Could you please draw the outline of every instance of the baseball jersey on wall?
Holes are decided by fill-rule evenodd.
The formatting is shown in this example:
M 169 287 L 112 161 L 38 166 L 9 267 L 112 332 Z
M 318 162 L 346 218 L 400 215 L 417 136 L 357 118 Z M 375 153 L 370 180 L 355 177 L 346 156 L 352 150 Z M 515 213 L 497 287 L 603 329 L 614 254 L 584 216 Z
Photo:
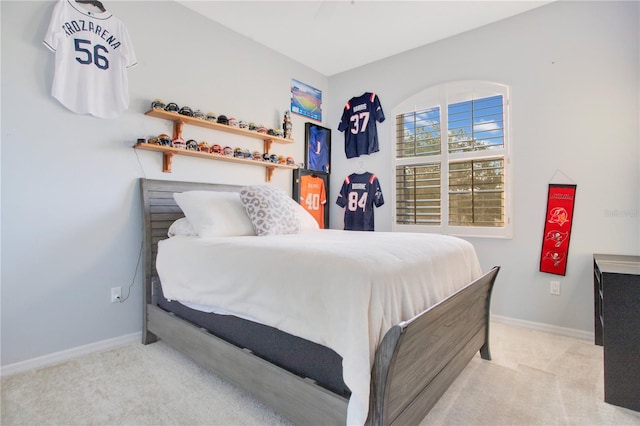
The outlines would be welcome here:
M 348 176 L 344 181 L 339 195 L 336 202 L 340 207 L 346 207 L 344 219 L 344 230 L 374 231 L 374 206 L 379 207 L 384 204 L 384 200 L 378 179 L 373 173 L 366 172 L 361 174 L 354 173 Z
M 370 154 L 379 151 L 379 147 L 376 122 L 383 122 L 385 118 L 379 99 L 376 94 L 367 92 L 358 97 L 351 98 L 345 106 L 338 130 L 345 131 L 345 152 L 347 158 L 359 157 L 361 155 Z
M 128 107 L 129 99 L 126 69 L 137 64 L 133 47 L 127 30 L 123 23 L 109 12 L 95 13 L 87 10 L 72 0 L 58 0 L 53 12 L 49 28 L 42 43 L 55 53 L 55 63 L 52 95 L 71 111 L 81 114 L 88 113 L 101 118 L 115 118 Z
M 316 220 L 321 229 L 325 229 L 324 219 L 324 215 L 326 200 L 326 193 L 324 181 L 321 177 L 310 175 L 305 175 L 300 178 L 300 203 Z

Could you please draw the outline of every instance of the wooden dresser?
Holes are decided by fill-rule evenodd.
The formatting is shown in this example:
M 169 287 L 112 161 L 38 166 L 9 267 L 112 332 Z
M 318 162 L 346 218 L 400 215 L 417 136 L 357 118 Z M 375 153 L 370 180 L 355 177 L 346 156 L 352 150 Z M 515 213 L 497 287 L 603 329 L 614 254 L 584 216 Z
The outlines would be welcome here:
M 604 346 L 604 374 L 605 402 L 635 410 L 640 412 L 640 256 L 594 254 L 594 290 L 595 344 Z

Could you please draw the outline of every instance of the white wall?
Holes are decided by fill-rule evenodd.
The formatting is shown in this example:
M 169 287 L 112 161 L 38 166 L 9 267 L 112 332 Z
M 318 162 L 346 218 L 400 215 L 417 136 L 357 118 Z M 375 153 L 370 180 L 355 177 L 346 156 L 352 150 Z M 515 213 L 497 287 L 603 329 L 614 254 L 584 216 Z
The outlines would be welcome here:
M 138 137 L 148 137 L 173 130 L 167 122 L 142 115 L 155 97 L 274 127 L 278 126 L 289 105 L 290 82 L 293 77 L 328 93 L 328 78 L 206 19 L 173 2 L 108 2 L 105 6 L 128 26 L 139 64 L 128 72 L 131 102 L 129 110 L 113 121 L 73 114 L 50 96 L 54 55 L 42 43 L 53 9 L 54 2 L 1 1 L 2 104 L 2 268 L 1 297 L 2 366 L 141 330 L 141 272 L 134 281 L 131 298 L 122 304 L 110 304 L 110 287 L 122 286 L 124 295 L 133 279 L 141 241 L 139 177 L 243 184 L 264 183 L 265 169 L 180 156 L 173 160 L 173 174 L 161 173 L 161 154 L 131 149 Z M 262 150 L 262 142 L 188 127 L 185 137 Z M 304 118 L 292 115 L 295 145 L 274 146 L 271 151 L 304 161 Z M 276 170 L 272 183 L 290 191 L 291 170 Z
M 54 3 L 1 1 L 2 172 L 2 267 L 1 298 L 2 366 L 141 330 L 141 279 L 138 273 L 127 303 L 110 304 L 109 288 L 122 285 L 124 292 L 133 279 L 141 238 L 138 177 L 246 184 L 264 182 L 264 169 L 182 157 L 174 159 L 172 175 L 162 174 L 160 154 L 132 150 L 135 139 L 172 130 L 165 122 L 142 115 L 155 97 L 275 126 L 288 106 L 290 78 L 295 78 L 322 90 L 325 98 L 325 126 L 336 130 L 344 101 L 369 89 L 378 93 L 389 118 L 380 128 L 382 152 L 360 159 L 369 170 L 379 174 L 385 193 L 391 198 L 392 138 L 389 134 L 392 108 L 413 93 L 434 84 L 457 79 L 488 79 L 512 85 L 515 189 L 515 227 L 513 240 L 473 240 L 485 269 L 497 263 L 503 267 L 494 295 L 493 311 L 499 315 L 589 331 L 592 323 L 590 255 L 594 252 L 639 253 L 638 2 L 561 2 L 349 72 L 328 78 L 205 19 L 173 2 L 109 2 L 108 8 L 128 25 L 140 65 L 129 71 L 131 103 L 128 111 L 114 121 L 72 114 L 49 95 L 54 55 L 41 45 Z M 547 183 L 558 168 L 578 184 L 575 215 L 567 276 L 562 278 L 562 296 L 549 296 L 549 280 L 559 278 L 538 272 Z M 357 168 L 358 160 L 345 160 L 342 134 L 333 130 L 332 199 L 338 192 L 342 178 Z M 277 152 L 303 159 L 304 118 L 293 116 L 295 146 L 277 148 Z M 190 137 L 260 148 L 259 143 L 189 129 Z M 378 230 L 391 230 L 391 204 L 376 210 Z M 291 171 L 275 171 L 273 183 L 289 190 Z M 342 211 L 330 202 L 333 227 L 340 227 Z
M 557 2 L 509 19 L 328 78 L 331 92 L 328 114 L 333 129 L 332 190 L 336 194 L 344 177 L 357 169 L 360 161 L 380 179 L 386 199 L 391 200 L 393 172 L 394 140 L 392 133 L 393 107 L 413 94 L 431 86 L 453 80 L 488 80 L 509 84 L 512 89 L 512 115 L 514 194 L 514 236 L 512 240 L 470 239 L 476 247 L 485 271 L 494 265 L 502 265 L 491 306 L 494 314 L 588 332 L 593 332 L 593 306 L 591 256 L 595 253 L 640 254 L 639 47 L 639 2 Z M 577 184 L 576 202 L 566 277 L 538 272 L 546 205 L 547 187 L 557 169 Z M 388 119 L 379 126 L 381 152 L 347 161 L 343 151 L 344 135 L 336 130 L 344 104 L 348 99 L 367 91 L 377 92 Z M 376 210 L 376 230 L 391 230 L 392 206 L 390 202 Z M 562 291 L 561 297 L 549 295 L 549 280 L 560 280 Z M 334 207 L 330 218 L 334 227 L 341 227 L 343 210 Z

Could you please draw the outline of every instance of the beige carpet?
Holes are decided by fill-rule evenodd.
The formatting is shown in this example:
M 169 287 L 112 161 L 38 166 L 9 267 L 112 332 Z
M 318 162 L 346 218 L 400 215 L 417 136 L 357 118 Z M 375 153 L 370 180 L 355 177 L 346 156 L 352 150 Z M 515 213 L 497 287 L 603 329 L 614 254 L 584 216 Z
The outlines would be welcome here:
M 198 367 L 178 352 L 159 342 L 148 346 L 134 344 L 86 356 L 65 363 L 7 377 L 2 379 L 1 425 L 290 425 L 287 421 L 233 386 Z M 640 413 L 603 403 L 603 388 L 602 348 L 585 341 L 562 337 L 498 323 L 493 323 L 491 337 L 493 361 L 487 363 L 476 356 L 421 424 L 446 425 L 640 425 Z

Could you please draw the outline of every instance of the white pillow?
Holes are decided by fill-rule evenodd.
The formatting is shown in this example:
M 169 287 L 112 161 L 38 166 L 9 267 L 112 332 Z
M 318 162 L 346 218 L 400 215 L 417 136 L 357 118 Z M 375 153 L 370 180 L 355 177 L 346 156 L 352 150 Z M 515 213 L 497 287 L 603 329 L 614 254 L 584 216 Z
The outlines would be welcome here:
M 197 190 L 180 193 L 174 193 L 174 199 L 200 237 L 205 239 L 223 236 L 238 236 L 255 235 L 251 221 L 248 216 L 237 192 L 222 192 Z
M 298 216 L 300 220 L 300 226 L 301 224 L 300 230 L 303 231 L 309 230 L 320 229 L 317 221 L 303 206 L 298 203 L 295 203 Z
M 282 190 L 276 187 L 268 185 L 256 185 L 243 188 L 240 193 L 240 198 L 253 225 L 256 235 L 260 236 L 284 234 L 291 234 L 300 232 L 301 226 L 301 222 L 297 207 L 298 204 Z
M 182 235 L 185 236 L 198 236 L 198 234 L 193 227 L 187 218 L 183 216 L 183 218 L 178 219 L 172 223 L 168 230 L 167 235 L 170 237 Z

